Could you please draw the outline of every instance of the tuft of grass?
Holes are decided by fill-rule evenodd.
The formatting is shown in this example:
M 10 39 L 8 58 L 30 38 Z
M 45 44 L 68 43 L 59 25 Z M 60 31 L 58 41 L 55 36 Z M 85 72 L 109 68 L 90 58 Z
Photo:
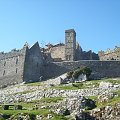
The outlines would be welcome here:
M 107 79 L 104 81 L 109 82 L 113 84 L 120 84 L 120 80 Z
M 52 87 L 53 89 L 66 90 L 74 90 L 83 89 L 92 88 L 93 87 L 93 83 L 91 84 L 86 84 L 91 82 L 87 81 L 85 82 L 75 83 L 68 85 L 61 85 Z M 96 85 L 97 86 L 100 84 Z M 96 82 L 95 84 L 97 84 Z
M 51 97 L 49 98 L 48 96 L 47 98 L 43 98 L 39 100 L 39 102 L 48 103 L 55 103 L 61 100 L 63 100 L 63 97 Z
M 88 98 L 93 100 L 97 100 L 97 96 L 87 96 Z
M 26 90 L 26 91 L 14 93 L 13 95 L 20 94 L 24 94 L 34 92 L 36 90 Z
M 28 83 L 24 85 L 31 86 L 42 86 L 42 82 L 35 82 L 33 83 Z
M 54 117 L 51 119 L 49 120 L 70 120 L 65 117 L 65 116 L 54 114 Z
M 31 119 L 29 120 L 35 120 L 35 116 L 37 115 L 41 115 L 45 117 L 44 118 L 47 120 L 47 118 L 46 118 L 48 114 L 52 114 L 54 116 L 49 120 L 68 120 L 65 116 L 59 115 L 56 114 L 52 112 L 48 109 L 41 109 L 39 110 L 30 110 L 32 111 L 26 110 L 0 110 L 0 113 L 7 115 L 8 115 L 12 118 L 14 119 L 15 117 L 16 119 L 18 115 L 22 113 L 22 114 L 27 115 L 28 114 L 29 115 Z M 5 119 L 0 119 L 3 120 Z M 12 116 L 13 115 L 15 116 Z
M 49 110 L 47 109 L 42 109 L 40 110 L 30 110 L 32 111 L 28 110 L 0 110 L 0 113 L 10 115 L 21 113 L 24 113 L 37 115 L 41 114 L 45 115 L 49 113 Z
M 69 85 L 70 86 L 66 85 L 68 86 L 60 85 L 58 86 L 52 87 L 53 89 L 64 90 L 77 90 L 79 88 Z
M 108 105 L 112 105 L 112 106 L 118 103 L 120 103 L 120 90 L 117 90 L 113 92 L 119 95 L 117 96 L 116 96 L 108 100 L 107 102 L 101 103 L 98 101 L 97 100 L 96 105 L 99 109 L 100 108 L 104 107 Z

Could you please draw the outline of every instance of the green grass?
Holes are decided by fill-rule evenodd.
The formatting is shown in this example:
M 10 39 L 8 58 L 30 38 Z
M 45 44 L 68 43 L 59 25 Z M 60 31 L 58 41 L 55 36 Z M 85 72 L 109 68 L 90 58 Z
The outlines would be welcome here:
M 65 116 L 54 114 L 54 117 L 51 119 L 49 120 L 70 120 L 65 117 Z
M 43 98 L 39 100 L 39 102 L 46 103 L 55 103 L 61 100 L 63 100 L 63 97 L 49 97 L 51 98 L 46 97 L 48 98 Z
M 100 103 L 97 98 L 97 96 L 87 96 L 88 98 L 96 101 L 96 107 L 101 108 L 102 108 L 108 105 L 112 105 L 112 106 L 118 103 L 120 103 L 120 90 L 117 90 L 112 92 L 116 94 L 119 95 L 110 99 L 106 102 L 104 102 Z
M 49 109 L 41 109 L 39 110 L 30 110 L 32 111 L 26 110 L 0 110 L 0 113 L 12 116 L 13 120 L 14 119 L 18 117 L 16 116 L 21 113 L 23 114 L 27 114 L 31 116 L 41 115 L 45 117 L 47 117 L 48 114 L 52 114 L 54 116 L 49 120 L 69 120 L 66 118 L 64 117 L 66 116 L 58 115 L 49 111 Z M 13 115 L 15 116 L 13 118 L 12 114 Z M 45 119 L 47 120 L 47 118 Z M 31 120 L 33 120 L 32 118 Z
M 73 90 L 84 89 L 88 88 L 99 87 L 100 82 L 109 82 L 113 84 L 113 85 L 116 84 L 120 84 L 120 80 L 104 79 L 102 80 L 92 80 L 78 83 L 74 83 L 69 85 L 61 85 L 52 87 L 53 89 L 66 90 Z
M 32 83 L 28 83 L 24 85 L 31 86 L 42 86 L 44 84 L 41 82 L 36 82 Z
M 48 105 L 52 103 L 57 103 L 59 101 L 65 99 L 62 97 L 53 97 L 49 98 L 43 98 L 39 100 L 34 100 L 30 102 L 24 103 L 26 102 L 21 102 L 17 103 L 9 104 L 8 105 L 22 105 L 24 111 L 25 110 L 26 110 L 34 108 L 35 105 L 41 106 L 44 105 L 44 106 Z M 13 110 L 13 106 L 10 106 L 9 109 L 12 110 Z M 0 107 L 0 113 L 2 110 L 1 105 Z M 4 104 L 6 105 L 8 104 Z
M 21 113 L 25 113 L 37 115 L 38 114 L 43 114 L 44 115 L 49 113 L 49 110 L 43 109 L 39 110 L 0 110 L 0 113 L 10 115 Z
M 113 84 L 120 84 L 120 79 L 115 80 L 111 78 L 107 79 L 97 80 L 91 80 L 89 81 L 93 84 L 99 84 L 101 82 L 109 82 Z
M 88 98 L 93 100 L 97 100 L 97 96 L 87 96 Z
M 116 90 L 114 91 L 112 92 L 119 95 L 117 96 L 120 97 L 120 90 Z
M 113 84 L 120 84 L 120 79 L 118 80 L 107 79 L 104 81 L 109 82 Z
M 87 88 L 98 87 L 100 82 L 109 82 L 113 84 L 120 84 L 120 79 L 116 80 L 114 80 L 111 78 L 107 79 L 97 80 L 92 80 L 79 83 L 74 83 L 71 85 L 66 85 L 68 86 L 62 85 L 51 87 L 55 89 L 66 90 L 74 90 L 83 89 Z M 44 86 L 44 83 L 42 82 L 36 82 L 34 83 L 30 83 L 24 85 L 31 86 Z
M 53 89 L 66 90 L 74 90 L 83 89 L 92 88 L 94 84 L 94 87 L 98 87 L 99 85 L 99 83 L 97 82 L 92 82 L 92 83 L 89 81 L 85 81 L 87 82 L 74 83 L 70 85 L 61 85 L 52 87 Z
M 106 102 L 102 103 L 104 102 L 101 103 L 98 101 L 97 100 L 96 105 L 99 109 L 100 108 L 104 107 L 108 105 L 112 105 L 112 106 L 118 103 L 120 103 L 120 90 L 115 90 L 117 91 L 112 92 L 117 94 L 119 95 L 110 99 Z
M 36 90 L 26 90 L 26 91 L 14 93 L 13 95 L 20 94 L 24 94 L 34 92 Z
M 58 86 L 52 87 L 53 89 L 64 90 L 77 90 L 79 88 L 69 85 L 70 86 L 66 85 L 68 86 L 60 85 Z

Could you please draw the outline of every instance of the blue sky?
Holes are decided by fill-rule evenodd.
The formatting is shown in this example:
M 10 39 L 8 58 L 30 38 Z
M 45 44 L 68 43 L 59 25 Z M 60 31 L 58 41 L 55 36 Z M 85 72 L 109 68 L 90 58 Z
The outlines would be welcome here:
M 68 29 L 74 28 L 77 34 L 77 40 L 81 46 L 83 50 L 87 51 L 91 49 L 92 51 L 97 52 L 100 50 L 105 50 L 109 48 L 113 49 L 115 45 L 120 47 L 120 0 L 0 0 L 0 51 L 4 51 L 7 52 L 14 48 L 15 48 L 19 49 L 23 47 L 24 43 L 27 41 L 31 47 L 37 40 L 39 42 L 40 46 L 43 46 L 49 42 L 53 44 L 59 43 L 60 42 L 64 42 L 65 37 L 64 32 L 67 28 Z

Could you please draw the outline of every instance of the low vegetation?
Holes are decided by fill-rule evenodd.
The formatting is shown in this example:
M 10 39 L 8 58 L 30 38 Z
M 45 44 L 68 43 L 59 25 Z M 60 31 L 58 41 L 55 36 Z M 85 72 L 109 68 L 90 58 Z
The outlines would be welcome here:
M 45 97 L 47 98 L 43 98 L 39 100 L 33 100 L 32 103 L 55 103 L 59 101 L 65 99 L 62 97 Z
M 53 86 L 52 89 L 66 90 L 72 90 L 85 89 L 89 88 L 89 89 L 97 87 L 99 87 L 100 82 L 108 82 L 114 84 L 112 85 L 119 84 L 120 84 L 120 80 L 119 79 L 117 80 L 108 79 L 105 79 L 101 80 L 93 80 L 87 81 L 76 83 L 66 84 L 62 84 L 57 86 Z
M 90 68 L 86 67 L 81 67 L 77 69 L 76 69 L 73 71 L 68 72 L 67 74 L 67 78 L 72 78 L 76 79 L 80 76 L 78 75 L 85 74 L 87 77 L 88 79 L 89 77 L 90 76 L 92 71 L 91 70 Z
M 13 106 L 9 107 L 9 110 L 2 110 L 2 108 L 0 105 L 0 112 L 1 114 L 5 114 L 7 118 L 11 117 L 11 120 L 15 120 L 15 119 L 18 115 L 22 113 L 23 114 L 29 115 L 31 120 L 35 120 L 36 119 L 32 119 L 37 115 L 41 115 L 45 117 L 49 114 L 51 114 L 53 116 L 52 119 L 49 120 L 67 120 L 67 118 L 65 118 L 65 116 L 54 114 L 56 113 L 51 112 L 50 108 L 48 109 L 49 108 L 41 109 L 33 109 L 35 105 L 42 106 L 40 105 L 45 105 L 43 106 L 47 105 L 46 103 L 50 104 L 53 103 L 57 103 L 59 101 L 65 99 L 62 97 L 52 97 L 50 98 L 44 98 L 39 100 L 35 100 L 27 103 L 23 103 L 23 102 L 20 103 L 18 104 L 24 106 L 23 107 L 23 110 L 15 110 L 14 111 Z M 15 104 L 10 104 L 13 105 L 19 105 L 17 104 L 19 103 L 13 103 Z
M 46 118 L 47 115 L 50 114 L 53 116 L 50 120 L 69 120 L 71 119 L 64 116 L 55 114 L 56 113 L 51 112 L 51 110 L 50 108 L 38 109 L 33 109 L 35 105 L 41 106 L 40 107 L 44 105 L 45 106 L 53 104 L 53 105 L 58 102 L 63 100 L 64 98 L 60 96 L 58 97 L 52 97 L 50 98 L 48 97 L 37 100 L 34 100 L 30 102 L 22 102 L 22 101 L 18 103 L 14 103 L 14 105 L 22 105 L 23 109 L 24 110 L 13 110 L 13 109 L 11 106 L 9 110 L 2 110 L 1 105 L 0 108 L 0 113 L 3 114 L 8 115 L 6 116 L 11 117 L 11 120 L 15 120 L 17 115 L 18 116 L 21 112 L 23 114 L 27 114 L 29 115 L 31 120 L 34 120 L 35 116 L 38 115 L 42 115 Z M 112 85 L 120 84 L 120 79 L 116 79 L 108 78 L 110 79 L 95 80 L 83 81 L 85 82 L 76 83 L 64 84 L 56 86 L 51 86 L 51 89 L 66 90 L 71 90 L 88 89 L 95 88 L 99 87 L 100 82 L 108 82 L 114 84 Z M 93 100 L 96 101 L 96 108 L 102 108 L 108 105 L 113 105 L 113 107 L 116 103 L 120 102 L 120 90 L 115 90 L 117 91 L 111 91 L 115 94 L 116 94 L 115 96 L 109 99 L 105 102 L 100 102 L 98 98 L 98 96 L 87 96 L 88 98 Z M 45 83 L 35 82 L 37 83 L 32 83 L 26 84 L 24 85 L 31 86 L 43 86 L 44 84 Z M 25 94 L 31 92 L 33 92 L 33 90 L 26 90 L 26 91 L 15 93 L 16 94 Z M 90 109 L 90 108 L 86 106 L 85 110 L 87 113 Z M 70 72 L 69 74 L 69 78 L 72 74 L 73 77 L 73 72 Z M 6 120 L 4 119 L 0 119 L 1 120 Z
M 118 91 L 113 91 L 114 94 L 116 94 L 116 96 L 108 99 L 108 101 L 101 102 L 98 100 L 98 96 L 88 96 L 88 98 L 96 101 L 96 107 L 101 108 L 106 107 L 104 106 L 111 105 L 109 106 L 114 105 L 120 102 L 120 90 L 116 90 Z

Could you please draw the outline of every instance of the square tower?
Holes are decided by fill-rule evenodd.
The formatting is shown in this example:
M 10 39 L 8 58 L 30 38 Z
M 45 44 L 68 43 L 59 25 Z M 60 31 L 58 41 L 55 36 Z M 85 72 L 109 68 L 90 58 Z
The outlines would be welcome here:
M 68 29 L 70 30 L 65 30 L 65 60 L 68 61 L 74 61 L 75 59 L 76 43 L 76 31 L 75 33 L 74 29 Z

